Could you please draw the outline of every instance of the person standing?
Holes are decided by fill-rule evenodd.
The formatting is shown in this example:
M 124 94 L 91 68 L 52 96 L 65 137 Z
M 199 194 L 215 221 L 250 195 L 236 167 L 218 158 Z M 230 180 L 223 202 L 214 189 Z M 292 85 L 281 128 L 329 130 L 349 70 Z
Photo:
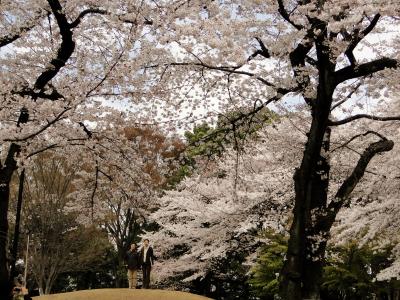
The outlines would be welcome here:
M 153 248 L 149 245 L 149 241 L 148 239 L 144 239 L 142 249 L 141 247 L 140 255 L 140 259 L 142 268 L 143 276 L 143 287 L 144 289 L 148 289 L 150 285 L 150 278 L 151 268 L 154 263 L 155 257 L 153 252 Z
M 131 289 L 135 289 L 137 284 L 137 271 L 140 266 L 140 259 L 138 251 L 137 253 L 136 245 L 133 243 L 128 251 L 127 250 L 126 257 L 127 269 L 128 269 L 127 273 L 129 285 L 130 290 Z

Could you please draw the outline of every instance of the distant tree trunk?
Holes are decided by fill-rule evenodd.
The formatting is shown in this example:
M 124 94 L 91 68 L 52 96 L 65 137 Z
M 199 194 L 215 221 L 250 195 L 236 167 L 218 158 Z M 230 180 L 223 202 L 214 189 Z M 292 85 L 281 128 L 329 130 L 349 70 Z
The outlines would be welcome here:
M 0 291 L 6 291 L 7 295 L 9 295 L 11 290 L 11 283 L 9 271 L 9 262 L 7 253 L 8 251 L 8 209 L 9 205 L 10 185 L 11 180 L 13 172 L 17 169 L 16 163 L 15 156 L 19 151 L 21 147 L 14 143 L 10 145 L 10 146 L 6 160 L 4 166 L 0 164 Z
M 16 218 L 15 226 L 14 228 L 14 232 L 13 245 L 11 253 L 11 265 L 10 278 L 12 281 L 14 277 L 17 276 L 16 271 L 16 262 L 18 254 L 18 249 L 20 230 L 20 222 L 22 206 L 23 198 L 23 194 L 25 175 L 25 169 L 23 169 L 19 177 L 19 187 L 17 203 Z
M 117 246 L 117 261 L 118 259 L 117 266 L 118 266 L 116 280 L 116 288 L 119 288 L 126 287 L 126 282 L 127 276 L 125 271 L 126 269 L 124 265 L 125 263 L 125 250 L 126 248 L 121 245 Z

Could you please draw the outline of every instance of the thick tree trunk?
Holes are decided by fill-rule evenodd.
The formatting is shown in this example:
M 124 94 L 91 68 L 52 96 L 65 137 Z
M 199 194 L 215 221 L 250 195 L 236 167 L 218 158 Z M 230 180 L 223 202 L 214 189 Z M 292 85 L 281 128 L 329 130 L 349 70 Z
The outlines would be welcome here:
M 316 99 L 310 102 L 312 109 L 312 121 L 301 164 L 294 174 L 295 192 L 295 200 L 293 212 L 293 220 L 290 230 L 286 259 L 280 274 L 280 297 L 286 300 L 319 299 L 319 290 L 317 277 L 322 273 L 322 261 L 317 263 L 312 260 L 317 256 L 322 258 L 326 249 L 322 248 L 317 251 L 313 250 L 315 233 L 313 215 L 318 212 L 318 208 L 324 209 L 327 197 L 327 188 L 329 184 L 329 163 L 326 157 L 326 151 L 329 147 L 329 134 L 328 123 L 334 88 L 334 65 L 329 59 L 329 50 L 324 42 L 322 35 L 315 42 L 318 59 L 319 82 Z M 321 29 L 324 30 L 324 24 L 320 23 Z M 311 282 L 317 279 L 317 283 Z M 316 253 L 322 250 L 323 253 Z
M 309 212 L 310 216 L 307 216 L 306 235 L 306 254 L 304 264 L 304 272 L 302 294 L 303 299 L 320 299 L 320 288 L 325 257 L 326 241 L 328 237 L 327 233 L 322 231 L 320 224 L 325 215 L 325 210 L 327 203 L 327 194 L 329 186 L 330 170 L 329 158 L 328 155 L 330 147 L 330 136 L 331 130 L 328 126 L 326 130 L 323 141 L 321 152 L 317 163 L 316 170 L 311 179 L 312 180 L 311 203 Z
M 10 184 L 13 172 L 16 170 L 16 162 L 14 156 L 19 152 L 20 148 L 17 144 L 11 144 L 4 165 L 0 165 L 0 290 L 2 293 L 6 292 L 6 295 L 9 295 L 11 290 L 11 283 L 9 271 L 8 250 L 8 210 L 9 204 Z
M 314 140 L 309 140 L 303 159 L 302 166 L 297 170 L 294 177 L 296 194 L 294 212 L 294 218 L 290 231 L 290 235 L 287 254 L 281 274 L 280 292 L 282 299 L 289 300 L 312 299 L 319 299 L 319 285 L 322 273 L 323 259 L 325 249 L 323 244 L 319 244 L 318 248 L 315 247 L 317 241 L 314 239 L 316 235 L 313 217 L 318 214 L 320 206 L 326 204 L 327 194 L 327 187 L 329 183 L 329 164 L 325 156 L 320 154 L 326 129 L 326 125 L 323 132 L 311 128 L 310 132 L 310 136 L 315 136 Z

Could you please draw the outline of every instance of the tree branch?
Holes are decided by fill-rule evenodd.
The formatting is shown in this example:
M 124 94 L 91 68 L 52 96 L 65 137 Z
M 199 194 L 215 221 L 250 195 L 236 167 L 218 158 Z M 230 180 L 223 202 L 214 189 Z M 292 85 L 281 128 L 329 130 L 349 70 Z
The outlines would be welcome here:
M 303 26 L 299 25 L 295 23 L 290 19 L 290 15 L 285 8 L 283 2 L 283 0 L 278 0 L 278 4 L 279 6 L 278 11 L 282 17 L 294 27 L 299 30 L 303 29 Z
M 337 85 L 347 80 L 364 76 L 372 75 L 372 74 L 385 69 L 386 68 L 391 68 L 396 69 L 399 65 L 399 61 L 390 58 L 381 58 L 370 62 L 364 63 L 360 65 L 354 66 L 350 66 L 343 68 L 339 70 L 334 73 L 335 85 Z
M 81 22 L 84 17 L 89 14 L 110 15 L 112 14 L 106 10 L 98 8 L 90 8 L 81 12 L 75 20 L 71 23 L 69 24 L 70 28 L 74 28 L 80 25 Z M 118 18 L 121 22 L 137 25 L 138 23 L 136 19 L 132 20 L 123 17 L 123 15 L 119 15 Z M 144 17 L 143 25 L 153 25 L 152 21 Z
M 9 142 L 18 142 L 25 141 L 38 135 L 44 131 L 59 120 L 67 111 L 71 110 L 71 108 L 66 108 L 58 114 L 53 120 L 49 121 L 48 122 L 48 123 L 37 131 L 22 138 L 12 139 L 4 139 L 4 141 Z
M 358 89 L 362 84 L 362 82 L 359 82 L 347 96 L 343 99 L 336 103 L 332 106 L 331 111 L 332 111 L 336 108 L 338 107 L 352 97 L 352 96 Z
M 201 62 L 197 63 L 172 63 L 168 65 L 177 66 L 197 66 L 212 70 L 216 70 L 228 73 L 235 74 L 244 75 L 255 78 L 259 81 L 266 85 L 275 88 L 277 87 L 272 83 L 268 81 L 263 78 L 258 76 L 253 73 L 250 72 L 237 70 L 239 68 L 236 66 L 231 67 L 225 66 L 214 66 Z M 156 66 L 151 66 L 154 67 L 158 67 Z
M 342 120 L 337 121 L 333 121 L 329 120 L 328 122 L 328 126 L 336 126 L 345 124 L 353 121 L 359 119 L 364 118 L 379 121 L 398 121 L 400 120 L 400 116 L 394 116 L 386 117 L 376 116 L 364 114 L 358 114 L 353 116 L 352 116 Z
M 99 8 L 88 8 L 90 9 L 83 10 L 73 22 L 69 24 L 70 29 L 71 28 L 74 28 L 78 26 L 81 22 L 81 21 L 86 15 L 91 14 L 98 14 L 102 15 L 109 14 L 107 11 Z
M 333 200 L 329 203 L 327 212 L 328 214 L 329 225 L 332 225 L 335 219 L 338 212 L 347 200 L 350 195 L 363 176 L 368 165 L 372 158 L 376 155 L 383 152 L 387 152 L 393 149 L 394 143 L 390 140 L 383 138 L 379 141 L 370 144 L 367 148 L 362 154 L 356 166 L 353 171 L 350 175 L 343 183 L 338 190 Z
M 78 123 L 83 129 L 86 134 L 87 134 L 88 138 L 91 138 L 92 136 L 92 132 L 87 128 L 83 122 L 78 122 Z
M 247 60 L 248 62 L 250 61 L 257 56 L 260 55 L 266 58 L 270 58 L 270 55 L 268 50 L 265 46 L 265 45 L 262 40 L 258 37 L 254 38 L 257 40 L 259 44 L 261 49 L 256 50 Z
M 62 67 L 64 67 L 67 61 L 71 56 L 74 51 L 75 47 L 75 43 L 73 39 L 72 32 L 70 26 L 64 13 L 63 12 L 63 8 L 58 0 L 47 0 L 50 6 L 53 14 L 54 15 L 58 25 L 62 39 L 62 41 L 57 53 L 57 57 L 51 60 L 50 65 L 46 69 L 37 79 L 34 85 L 35 89 L 43 90 L 47 83 L 55 77 Z
M 367 131 L 367 132 L 353 136 L 353 137 L 343 144 L 337 147 L 330 151 L 331 153 L 341 148 L 346 147 L 347 147 L 347 145 L 351 143 L 351 142 L 359 137 L 368 135 L 369 134 L 373 134 L 381 138 L 381 139 L 385 139 L 382 135 L 377 132 L 373 131 Z
M 19 91 L 13 91 L 14 94 L 17 94 L 21 96 L 29 96 L 33 99 L 35 99 L 39 98 L 44 99 L 53 100 L 53 101 L 61 99 L 65 99 L 65 97 L 61 94 L 53 87 L 51 87 L 51 93 L 45 93 L 49 91 L 41 90 L 37 92 L 29 88 L 25 88 Z
M 41 11 L 35 15 L 33 19 L 28 21 L 22 26 L 16 29 L 13 29 L 13 32 L 8 34 L 1 37 L 0 38 L 0 48 L 9 44 L 13 42 L 19 38 L 24 34 L 34 28 L 37 24 L 38 20 L 44 16 L 45 15 L 45 11 Z
M 99 169 L 96 161 L 95 178 L 95 183 L 91 196 L 91 215 L 92 223 L 94 220 L 94 198 L 97 190 L 98 184 L 98 179 Z
M 355 31 L 351 37 L 351 41 L 346 50 L 345 49 L 345 54 L 348 58 L 350 62 L 351 65 L 354 66 L 356 65 L 356 60 L 354 56 L 353 51 L 357 46 L 361 40 L 373 30 L 378 22 L 379 18 L 380 18 L 380 14 L 379 13 L 374 16 L 374 17 L 370 23 L 361 33 L 360 35 L 358 31 Z

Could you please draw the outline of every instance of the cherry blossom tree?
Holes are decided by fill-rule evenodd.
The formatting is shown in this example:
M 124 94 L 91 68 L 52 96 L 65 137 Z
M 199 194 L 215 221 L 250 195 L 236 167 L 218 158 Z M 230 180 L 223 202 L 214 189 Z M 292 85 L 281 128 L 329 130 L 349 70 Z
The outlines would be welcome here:
M 107 161 L 121 162 L 114 154 L 113 140 L 119 136 L 114 129 L 127 121 L 128 117 L 110 105 L 132 105 L 136 112 L 133 123 L 151 117 L 156 122 L 171 118 L 173 126 L 204 119 L 217 118 L 219 113 L 239 107 L 253 106 L 253 110 L 226 119 L 233 131 L 266 106 L 274 108 L 281 104 L 298 104 L 309 111 L 307 135 L 303 156 L 294 174 L 295 201 L 287 257 L 281 275 L 281 296 L 285 299 L 317 298 L 327 238 L 338 213 L 364 174 L 369 163 L 377 154 L 392 150 L 393 142 L 381 134 L 368 133 L 374 140 L 362 151 L 352 170 L 328 199 L 331 165 L 327 154 L 330 147 L 330 133 L 340 131 L 341 126 L 364 119 L 387 122 L 398 120 L 399 116 L 388 114 L 373 115 L 355 108 L 371 101 L 376 105 L 382 96 L 392 97 L 397 84 L 399 57 L 398 32 L 389 31 L 389 24 L 398 27 L 399 1 L 330 1 L 326 0 L 226 1 L 103 1 L 100 6 L 96 1 L 31 0 L 15 2 L 2 1 L 0 25 L 5 33 L 0 37 L 1 81 L 0 136 L 1 140 L 0 199 L 0 290 L 7 290 L 8 275 L 7 262 L 7 248 L 9 183 L 16 168 L 26 162 L 26 158 L 51 148 L 64 149 L 79 146 Z M 109 131 L 104 138 L 97 138 L 95 128 Z M 129 182 L 130 176 L 120 171 L 122 182 Z M 101 163 L 94 174 L 102 174 Z M 355 139 L 367 132 L 358 132 Z
M 202 146 L 196 158 L 196 168 L 192 176 L 184 179 L 175 189 L 166 191 L 164 196 L 158 199 L 159 209 L 151 215 L 150 219 L 159 224 L 160 229 L 153 233 L 148 232 L 144 236 L 149 237 L 160 257 L 155 266 L 158 281 L 165 282 L 169 279 L 176 279 L 189 285 L 196 280 L 203 280 L 213 269 L 213 263 L 226 257 L 227 253 L 243 251 L 250 261 L 260 243 L 259 230 L 266 227 L 285 232 L 289 216 L 288 212 L 293 203 L 293 190 L 291 174 L 300 156 L 305 137 L 301 129 L 292 125 L 293 120 L 283 119 L 256 132 L 240 148 L 235 150 L 235 143 L 226 146 L 222 153 L 215 151 L 214 157 L 207 157 L 208 152 Z M 214 143 L 208 147 L 215 147 Z
M 342 125 L 357 122 L 361 119 L 390 122 L 400 119 L 396 114 L 370 114 L 364 110 L 355 110 L 371 101 L 379 107 L 381 96 L 392 97 L 398 86 L 397 82 L 399 61 L 398 30 L 392 32 L 389 28 L 398 28 L 399 3 L 395 1 L 382 2 L 362 1 L 277 0 L 273 1 L 219 2 L 211 1 L 192 3 L 190 9 L 186 6 L 175 15 L 181 13 L 181 22 L 168 23 L 162 42 L 171 47 L 176 47 L 178 61 L 162 65 L 152 64 L 148 67 L 163 69 L 170 86 L 177 89 L 183 81 L 185 85 L 176 96 L 176 102 L 180 103 L 190 96 L 186 103 L 198 107 L 203 103 L 208 108 L 221 111 L 245 103 L 254 105 L 254 113 L 266 106 L 274 106 L 278 104 L 302 104 L 309 112 L 309 126 L 303 156 L 294 174 L 295 203 L 287 255 L 280 277 L 281 286 L 280 292 L 282 299 L 318 299 L 320 282 L 327 239 L 337 215 L 363 176 L 369 163 L 377 154 L 390 151 L 394 143 L 383 135 L 371 133 L 376 138 L 362 150 L 352 170 L 329 199 L 327 194 L 330 187 L 330 164 L 328 156 L 330 145 L 330 134 L 341 130 Z M 251 117 L 252 112 L 231 120 L 232 129 L 245 118 Z M 359 138 L 365 132 L 355 134 L 354 139 Z
M 9 188 L 12 175 L 17 168 L 29 162 L 26 160 L 37 154 L 50 149 L 62 150 L 69 148 L 70 152 L 64 155 L 75 154 L 79 149 L 100 154 L 97 149 L 103 147 L 97 135 L 99 131 L 110 130 L 108 137 L 110 145 L 118 122 L 127 122 L 128 118 L 140 123 L 141 114 L 127 116 L 121 112 L 121 107 L 134 106 L 141 102 L 151 90 L 151 80 L 154 74 L 145 74 L 142 67 L 143 61 L 151 61 L 163 53 L 151 39 L 152 31 L 160 26 L 161 16 L 155 4 L 141 1 L 108 1 L 100 3 L 96 1 L 85 1 L 33 0 L 31 1 L 2 1 L 0 5 L 0 25 L 1 29 L 0 44 L 1 75 L 0 146 L 0 288 L 3 291 L 9 290 L 7 251 Z

